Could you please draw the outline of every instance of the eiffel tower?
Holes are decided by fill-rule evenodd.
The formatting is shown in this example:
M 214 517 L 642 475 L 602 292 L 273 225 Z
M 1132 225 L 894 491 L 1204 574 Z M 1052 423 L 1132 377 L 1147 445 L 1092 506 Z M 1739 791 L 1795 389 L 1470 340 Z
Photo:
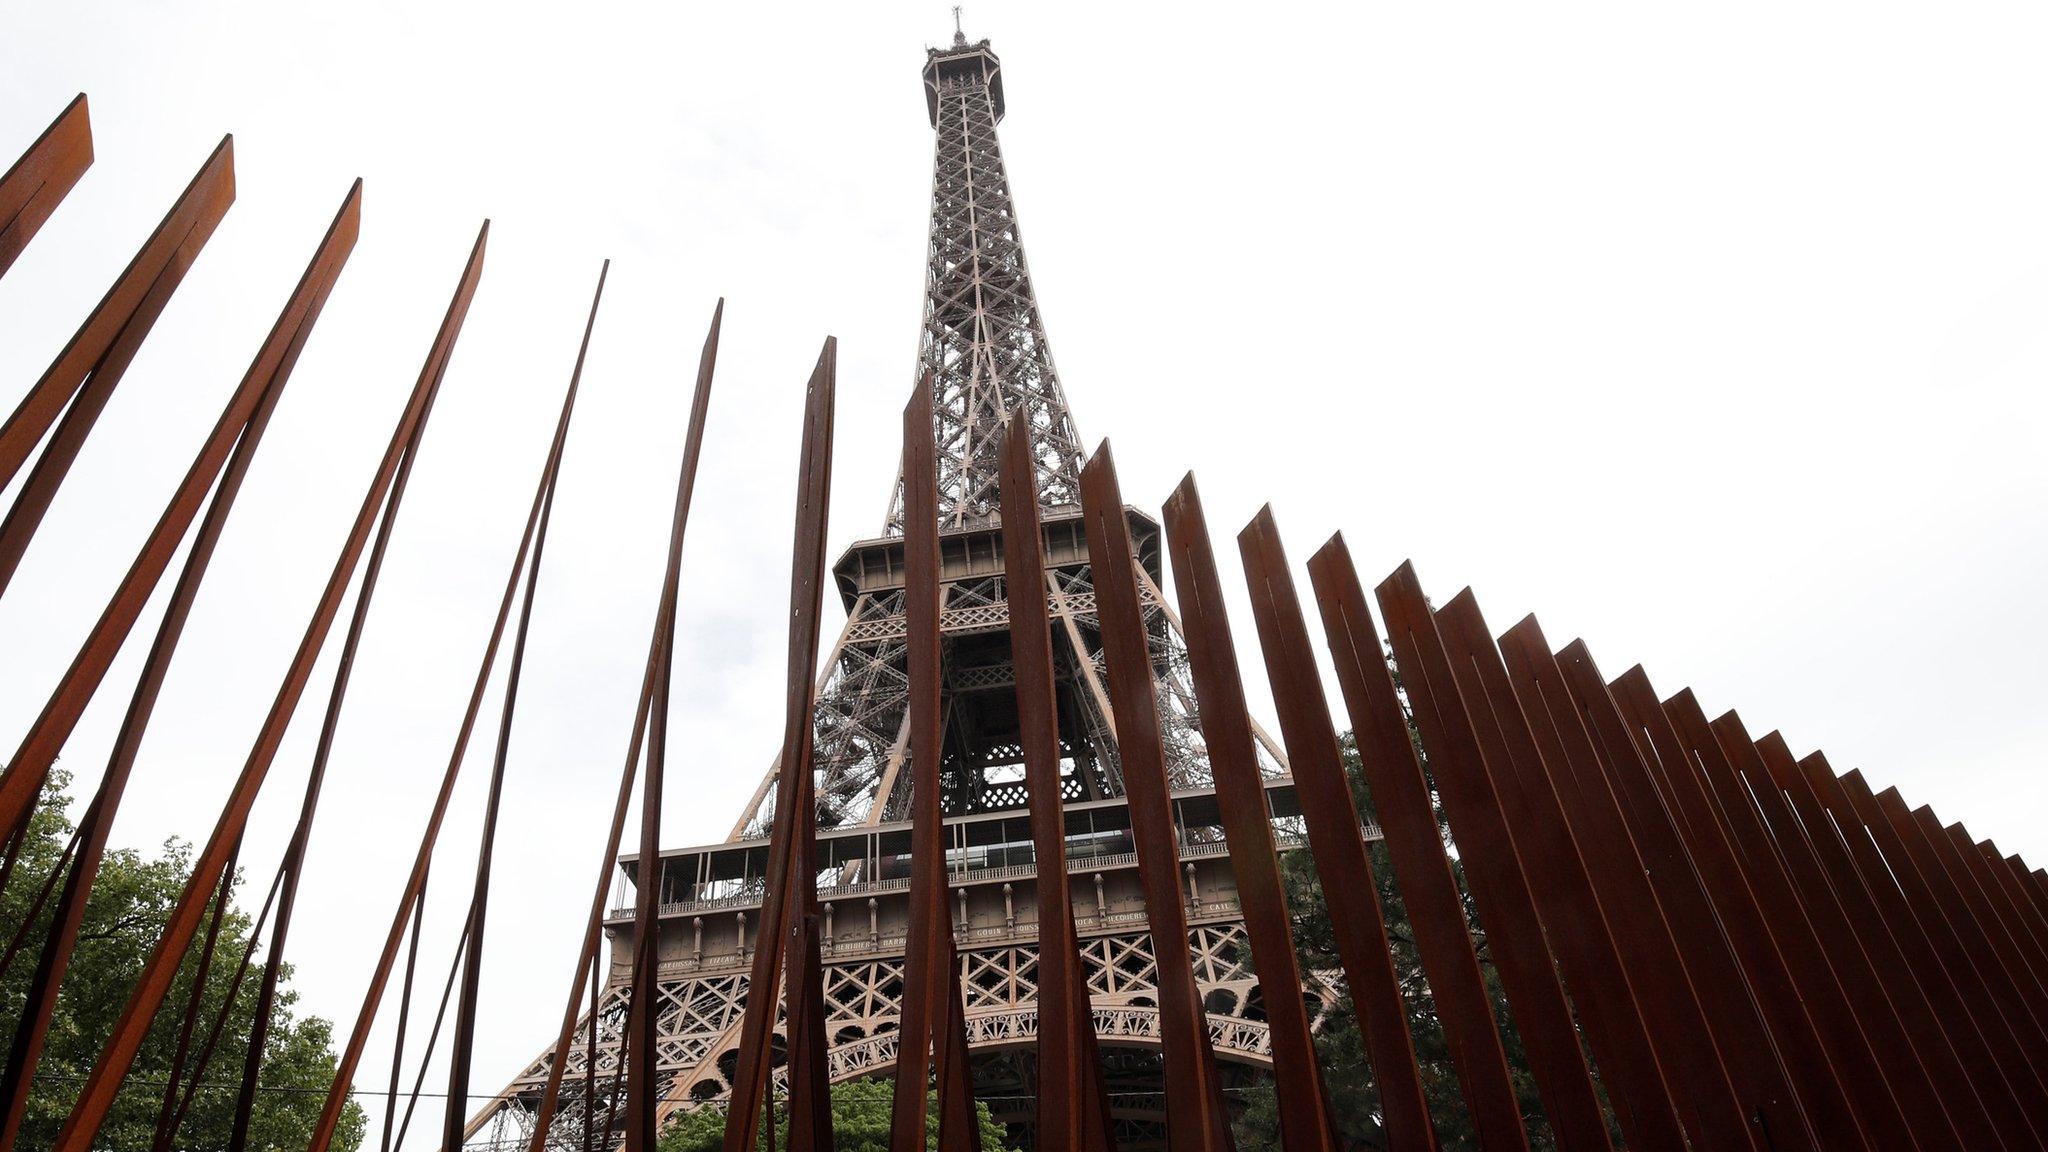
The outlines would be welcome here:
M 977 1096 L 1030 1147 L 1037 966 L 1033 859 L 1013 685 L 997 489 L 1002 421 L 1021 413 L 1032 425 L 1059 702 L 1067 857 L 1088 984 L 1121 1148 L 1163 1147 L 1154 966 L 1104 674 L 1080 504 L 1081 441 L 1060 383 L 1028 267 L 996 129 L 1007 109 L 1000 61 L 988 44 L 957 33 L 950 47 L 929 50 L 922 81 L 936 142 L 919 374 L 932 374 L 939 464 L 946 759 L 942 767 L 951 906 Z M 824 961 L 832 1080 L 893 1072 L 904 958 L 911 851 L 901 478 L 882 535 L 852 543 L 832 567 L 848 615 L 817 684 L 815 736 Z M 718 1105 L 728 1092 L 761 905 L 777 766 L 771 766 L 724 842 L 661 852 L 659 1066 L 664 1112 Z M 1148 513 L 1129 508 L 1181 846 L 1190 948 L 1218 1058 L 1239 1080 L 1270 1064 L 1270 1046 L 1225 849 L 1176 613 L 1162 592 L 1161 528 Z M 614 1145 L 608 1117 L 621 1086 L 619 1043 L 631 981 L 631 900 L 607 921 L 611 960 L 592 1045 L 587 1017 L 570 1049 L 551 1146 Z M 468 1124 L 468 1147 L 523 1147 L 555 1052 L 542 1054 Z M 1300 845 L 1299 812 L 1282 748 L 1257 729 L 1266 792 L 1282 849 Z M 638 884 L 643 862 L 629 854 L 619 860 L 627 881 Z M 1324 1012 L 1335 1003 L 1328 987 L 1317 988 Z

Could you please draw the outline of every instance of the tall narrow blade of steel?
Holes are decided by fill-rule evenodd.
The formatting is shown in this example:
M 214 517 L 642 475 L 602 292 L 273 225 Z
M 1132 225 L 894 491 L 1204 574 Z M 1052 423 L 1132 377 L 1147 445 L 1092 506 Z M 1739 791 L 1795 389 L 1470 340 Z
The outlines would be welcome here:
M 269 371 L 253 368 L 236 395 L 251 391 L 254 406 L 235 436 L 220 437 L 233 445 L 188 554 L 117 736 L 108 767 L 82 827 L 72 873 L 54 914 L 37 974 L 31 982 L 0 1089 L 0 1148 L 12 1145 L 47 1028 L 110 831 L 164 681 L 217 544 L 307 335 L 353 244 L 360 207 L 360 181 L 348 194 L 272 335 L 255 360 Z M 286 327 L 285 318 L 295 316 L 296 322 Z
M 132 320 L 159 279 L 180 279 L 234 201 L 235 189 L 232 136 L 219 143 L 139 251 L 43 375 L 0 427 L 0 486 L 6 485 Z
M 1079 1030 L 1088 1023 L 1086 982 L 1076 981 L 1078 956 L 1066 859 L 1055 671 L 1048 610 L 1043 541 L 1029 413 L 1018 410 L 1005 428 L 999 481 L 1011 657 L 1020 744 L 1025 766 L 1028 815 L 1034 847 L 1038 932 L 1037 1041 L 1038 1097 L 1035 1102 L 1038 1139 L 1048 1147 L 1080 1148 L 1085 1142 L 1082 1126 L 1087 1052 Z
M 1161 511 L 1202 729 L 1255 972 L 1263 989 L 1303 988 L 1266 795 L 1205 514 L 1192 472 L 1188 473 Z M 1305 1002 L 1299 995 L 1275 995 L 1265 1000 L 1273 1057 L 1281 1136 L 1288 1149 L 1335 1149 L 1330 1107 Z M 1345 794 L 1346 810 L 1338 816 L 1363 853 L 1362 830 Z
M 1106 441 L 1083 468 L 1082 497 L 1088 554 L 1095 574 L 1098 616 L 1127 792 L 1126 796 L 1155 956 L 1169 1142 L 1179 1150 L 1218 1150 L 1228 1146 L 1229 1137 L 1209 1035 L 1191 963 L 1174 824 L 1147 636 L 1138 592 L 1131 539 L 1111 452 Z
M 945 923 L 945 875 L 939 760 L 942 748 L 940 600 L 936 448 L 933 421 L 931 374 L 922 375 L 903 413 L 902 486 L 904 505 L 904 582 L 912 816 L 912 869 L 890 1132 L 891 1152 L 925 1152 L 928 1096 L 927 1065 L 932 1050 L 934 985 L 946 983 L 937 979 L 939 930 Z
M 604 849 L 601 854 L 592 899 L 560 1029 L 545 1086 L 535 1111 L 534 1128 L 529 1141 L 529 1152 L 542 1152 L 557 1109 L 568 1053 L 573 1040 L 585 977 L 595 978 L 596 952 L 601 939 L 605 899 L 622 840 L 637 767 L 650 712 L 655 678 L 665 655 L 659 631 L 650 641 L 627 752 Z M 718 301 L 700 357 L 700 380 L 709 382 L 708 366 L 714 363 L 724 302 Z M 584 335 L 584 348 L 588 344 L 609 263 L 605 263 Z M 595 993 L 590 1004 L 593 1023 L 598 1006 Z M 594 1083 L 594 1067 L 585 1077 Z M 579 349 L 578 371 L 585 353 Z M 585 1127 L 592 1122 L 586 1107 Z
M 810 786 L 813 678 L 817 657 L 832 440 L 832 399 L 837 341 L 829 338 L 808 386 L 793 549 L 784 737 L 759 936 L 751 968 L 728 1115 L 746 1119 L 726 1125 L 725 1152 L 751 1152 L 757 1136 L 754 1123 L 767 1094 L 771 1035 L 779 999 L 778 981 L 791 937 L 802 938 L 802 919 L 815 905 L 814 840 L 815 812 L 803 812 L 813 803 Z M 792 1145 L 802 1118 L 807 1141 L 816 1138 L 809 1088 L 799 1089 L 794 1064 L 808 1038 L 790 1038 Z M 811 976 L 800 952 L 791 959 L 797 970 L 787 993 L 792 1001 L 805 994 L 803 981 Z M 802 1108 L 795 1099 L 798 1091 L 806 1093 Z
M 0 277 L 5 273 L 95 159 L 87 96 L 81 92 L 4 175 L 0 175 Z

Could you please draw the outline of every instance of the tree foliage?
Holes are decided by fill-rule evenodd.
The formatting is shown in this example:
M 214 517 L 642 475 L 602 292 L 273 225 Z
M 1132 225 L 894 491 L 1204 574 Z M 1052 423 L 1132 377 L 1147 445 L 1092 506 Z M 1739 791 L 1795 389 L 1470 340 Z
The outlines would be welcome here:
M 1368 847 L 1428 1108 L 1445 1152 L 1477 1151 L 1478 1135 L 1462 1097 L 1441 1024 L 1437 1016 L 1385 844 L 1371 843 Z M 1317 1047 L 1341 1140 L 1349 1147 L 1385 1148 L 1378 1084 L 1373 1077 L 1357 1017 L 1347 996 L 1317 1035 Z M 1304 971 L 1341 972 L 1332 925 L 1309 852 L 1296 850 L 1282 857 L 1282 881 L 1295 926 L 1295 943 Z M 1464 899 L 1487 990 L 1501 1031 L 1513 1084 L 1533 1149 L 1547 1150 L 1555 1147 L 1505 996 L 1472 907 L 1459 862 L 1453 856 L 1452 867 Z M 1252 1089 L 1234 1127 L 1238 1152 L 1262 1152 L 1280 1149 L 1278 1110 L 1270 1086 Z M 1345 767 L 1361 820 L 1375 823 L 1375 813 L 1363 782 L 1362 762 L 1350 734 L 1343 741 Z M 1448 824 L 1432 791 L 1438 824 L 1448 841 Z
M 191 847 L 174 837 L 153 858 L 125 848 L 106 852 L 86 908 L 76 949 L 67 968 L 17 1147 L 50 1147 L 124 1005 L 191 873 Z M 309 1141 L 336 1068 L 330 1023 L 314 1016 L 296 1020 L 286 964 L 272 1018 L 250 1136 L 251 1149 L 303 1149 Z M 146 1152 L 150 1147 L 175 1051 L 181 1018 L 199 975 L 199 941 L 194 941 L 95 1145 L 110 1152 Z M 206 1151 L 226 1146 L 255 1010 L 260 951 L 236 994 L 218 1042 L 173 1147 Z M 13 939 L 71 837 L 72 825 L 66 816 L 68 775 L 54 771 L 31 824 L 17 868 L 0 898 L 0 944 Z M 225 917 L 202 997 L 202 1013 L 192 1044 L 195 1053 L 220 1010 L 251 928 L 250 916 L 232 907 Z M 53 895 L 28 931 L 25 945 L 0 977 L 0 1044 L 14 1036 L 52 916 Z M 340 1121 L 333 1148 L 351 1152 L 361 1143 L 365 1115 L 351 1102 Z
M 833 1084 L 831 1089 L 835 1152 L 886 1152 L 889 1145 L 893 1082 L 889 1077 L 873 1077 Z M 721 1147 L 727 1119 L 724 1113 L 711 1107 L 679 1115 L 664 1131 L 658 1143 L 659 1152 L 714 1152 Z M 976 1103 L 981 1147 L 987 1152 L 1008 1148 L 1004 1126 L 993 1118 L 986 1103 Z M 935 1094 L 927 1112 L 927 1148 L 936 1150 L 939 1119 Z M 787 1148 L 787 1120 L 779 1108 L 773 1147 Z M 758 1146 L 764 1148 L 770 1145 L 764 1116 Z

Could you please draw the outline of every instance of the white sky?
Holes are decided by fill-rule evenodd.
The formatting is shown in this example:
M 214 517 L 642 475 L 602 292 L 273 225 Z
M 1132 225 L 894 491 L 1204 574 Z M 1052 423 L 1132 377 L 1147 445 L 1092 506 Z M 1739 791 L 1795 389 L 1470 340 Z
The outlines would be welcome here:
M 2048 235 L 2046 23 L 2037 5 L 1717 5 L 1696 14 L 1632 5 L 1287 8 L 975 3 L 966 24 L 1004 57 L 1010 116 L 1001 129 L 1039 291 L 1083 435 L 1114 435 L 1129 498 L 1151 507 L 1195 464 L 1233 584 L 1236 528 L 1272 499 L 1297 562 L 1342 527 L 1370 581 L 1411 556 L 1438 602 L 1472 583 L 1498 632 L 1535 609 L 1555 643 L 1584 635 L 1610 676 L 1641 660 L 1655 679 L 1851 767 L 2046 863 L 2048 484 Z M 601 257 L 615 260 L 562 480 L 509 772 L 474 1089 L 489 1095 L 552 1036 L 621 758 L 649 626 L 694 354 L 717 295 L 729 311 L 686 570 L 666 842 L 721 839 L 775 749 L 799 397 L 822 336 L 842 339 L 834 547 L 880 529 L 915 351 L 931 152 L 918 78 L 923 46 L 950 38 L 946 5 L 251 5 L 13 5 L 0 35 L 0 158 L 12 159 L 79 89 L 90 93 L 99 161 L 0 286 L 0 401 L 8 405 L 44 368 L 224 130 L 236 133 L 241 198 L 157 326 L 0 607 L 0 742 L 11 748 L 54 684 L 357 175 L 367 178 L 363 237 L 291 385 L 198 603 L 114 837 L 122 846 L 204 836 L 258 725 L 483 216 L 494 219 L 489 265 L 425 444 L 342 725 L 293 940 L 302 1010 L 351 1021 L 460 713 L 566 378 Z M 245 860 L 267 879 L 298 801 L 339 629 L 253 819 Z M 147 615 L 63 761 L 90 789 L 156 621 Z M 442 972 L 469 877 L 453 865 L 437 873 L 425 972 Z M 482 733 L 444 842 L 451 862 L 473 847 L 490 739 Z M 383 1083 L 381 1029 L 357 1083 Z

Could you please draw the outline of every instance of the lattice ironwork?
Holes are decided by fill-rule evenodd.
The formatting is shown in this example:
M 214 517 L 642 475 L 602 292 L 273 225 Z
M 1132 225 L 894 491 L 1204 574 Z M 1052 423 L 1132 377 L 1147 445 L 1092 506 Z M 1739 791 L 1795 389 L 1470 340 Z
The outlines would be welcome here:
M 1082 448 L 1055 367 L 1030 278 L 995 128 L 1004 108 L 999 63 L 986 44 L 962 43 L 931 54 L 925 77 L 936 137 L 924 324 L 917 372 L 932 374 L 942 530 L 997 558 L 999 447 L 1006 418 L 1030 420 L 1039 502 L 1047 522 L 1078 522 Z M 847 620 L 824 666 L 814 706 L 814 765 L 820 828 L 900 821 L 909 813 L 907 635 L 903 587 L 885 581 L 850 592 Z M 1027 800 L 1014 716 L 1007 579 L 997 563 L 945 581 L 941 590 L 948 752 L 941 774 L 948 817 L 1023 808 Z M 1083 550 L 1048 558 L 1043 579 L 1053 634 L 1066 802 L 1117 799 L 1125 793 L 1105 680 L 1093 571 Z M 712 1106 L 724 1098 L 728 1074 L 716 1061 L 736 1039 L 746 982 L 738 955 L 663 966 L 660 1062 L 670 1108 Z M 875 958 L 834 963 L 827 972 L 831 1074 L 837 1080 L 893 1067 L 903 940 L 843 934 L 834 956 L 864 946 Z M 1211 779 L 1177 616 L 1157 585 L 1157 527 L 1140 544 L 1141 604 L 1172 788 L 1207 788 Z M 1036 1036 L 1035 943 L 987 950 L 987 935 L 1006 931 L 981 925 L 960 933 L 970 1044 L 998 1052 Z M 1125 910 L 1103 918 L 1139 929 L 1138 935 L 1101 935 L 1087 952 L 1098 1031 L 1106 1044 L 1157 1044 L 1158 1019 L 1150 1004 L 1152 960 L 1142 910 Z M 1268 1049 L 1254 981 L 1228 944 L 1242 929 L 1229 924 L 1198 928 L 1193 939 L 1219 1054 L 1262 1064 Z M 732 829 L 734 841 L 766 837 L 774 817 L 775 764 Z M 513 1111 L 544 1082 L 552 1056 L 543 1055 L 500 1096 L 495 1108 Z M 884 550 L 903 533 L 901 478 L 880 539 L 854 548 Z M 890 897 L 902 885 L 854 874 L 836 878 L 841 899 L 854 888 Z M 579 1100 L 588 1056 L 571 1051 L 562 1098 Z M 1286 774 L 1281 750 L 1261 732 L 1260 767 L 1269 777 Z M 563 1147 L 581 1147 L 581 1118 L 565 1113 L 552 1130 Z M 759 901 L 750 889 L 691 904 L 692 912 Z M 1118 1123 L 1157 1128 L 1158 1119 L 1134 1112 Z M 478 1141 L 495 1125 L 485 1113 L 470 1128 Z M 1131 1092 L 1157 1090 L 1156 1068 L 1150 1081 L 1124 1085 Z M 602 1037 L 598 1076 L 607 1077 Z M 664 919 L 665 933 L 689 921 Z

